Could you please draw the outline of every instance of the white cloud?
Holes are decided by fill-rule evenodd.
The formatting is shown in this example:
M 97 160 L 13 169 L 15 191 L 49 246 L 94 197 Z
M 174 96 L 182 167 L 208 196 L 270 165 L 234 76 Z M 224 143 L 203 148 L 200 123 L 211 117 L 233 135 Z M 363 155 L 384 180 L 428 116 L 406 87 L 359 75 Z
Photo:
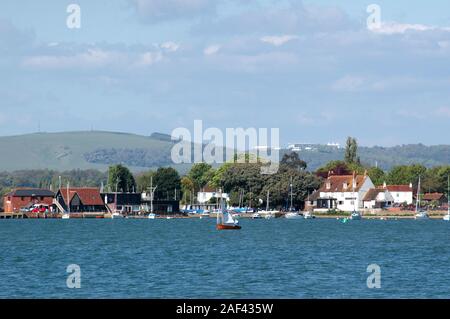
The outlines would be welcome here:
M 332 89 L 336 91 L 353 92 L 361 89 L 365 83 L 365 79 L 364 78 L 359 76 L 348 75 L 339 79 L 332 84 Z
M 148 23 L 157 23 L 163 21 L 190 18 L 201 16 L 208 13 L 215 12 L 217 3 L 216 1 L 204 0 L 129 0 L 131 4 L 135 9 L 137 13 L 141 18 L 143 20 Z
M 86 67 L 90 68 L 103 67 L 114 63 L 121 59 L 121 54 L 119 53 L 107 51 L 96 48 L 91 48 L 84 52 L 71 55 L 66 55 L 62 56 L 56 55 L 42 55 L 26 57 L 23 61 L 22 65 L 27 67 L 42 68 L 51 68 L 58 69 L 63 68 Z
M 161 61 L 163 58 L 163 54 L 162 56 L 161 52 L 148 52 L 141 54 L 137 63 L 138 66 L 149 66 Z
M 409 31 L 413 31 L 420 32 L 434 30 L 446 31 L 450 31 L 450 28 L 443 28 L 439 27 L 420 24 L 406 24 L 394 22 L 382 22 L 380 27 L 372 27 L 368 29 L 375 33 L 391 35 L 394 34 L 403 34 Z
M 168 52 L 176 52 L 180 47 L 180 45 L 174 42 L 172 42 L 168 41 L 170 42 L 165 42 L 160 45 L 161 48 L 166 50 Z
M 445 117 L 450 118 L 450 107 L 441 107 L 437 109 L 436 109 L 434 113 L 438 116 L 441 116 Z
M 221 48 L 221 46 L 216 44 L 212 45 L 211 45 L 205 48 L 203 52 L 204 52 L 205 55 L 213 55 L 217 53 Z
M 281 46 L 286 43 L 292 40 L 300 38 L 298 36 L 294 35 L 281 35 L 279 36 L 265 36 L 260 39 L 263 42 L 271 44 L 275 46 Z

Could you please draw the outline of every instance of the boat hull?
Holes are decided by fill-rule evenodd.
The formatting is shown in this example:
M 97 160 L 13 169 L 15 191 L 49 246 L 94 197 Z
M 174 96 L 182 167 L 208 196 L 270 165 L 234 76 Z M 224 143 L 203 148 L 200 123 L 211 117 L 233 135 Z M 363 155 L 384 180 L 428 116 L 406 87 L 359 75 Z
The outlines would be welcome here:
M 237 225 L 229 225 L 221 224 L 217 224 L 216 227 L 217 230 L 237 230 L 241 229 L 241 226 Z

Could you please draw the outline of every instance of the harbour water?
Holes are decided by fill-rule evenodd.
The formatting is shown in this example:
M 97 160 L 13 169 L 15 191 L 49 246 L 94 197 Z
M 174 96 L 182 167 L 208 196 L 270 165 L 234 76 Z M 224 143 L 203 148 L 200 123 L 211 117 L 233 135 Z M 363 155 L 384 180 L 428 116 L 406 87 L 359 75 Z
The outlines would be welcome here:
M 0 225 L 0 298 L 311 298 L 450 298 L 450 223 L 434 220 L 420 222 L 412 220 L 386 221 L 375 220 L 351 221 L 345 224 L 335 220 L 287 220 L 283 219 L 261 220 L 241 220 L 243 229 L 239 231 L 215 231 L 215 219 L 151 220 L 1 220 Z M 81 267 L 81 289 L 68 289 L 66 283 L 68 275 L 66 269 L 72 263 Z M 367 268 L 371 263 L 381 266 L 381 289 L 367 288 Z

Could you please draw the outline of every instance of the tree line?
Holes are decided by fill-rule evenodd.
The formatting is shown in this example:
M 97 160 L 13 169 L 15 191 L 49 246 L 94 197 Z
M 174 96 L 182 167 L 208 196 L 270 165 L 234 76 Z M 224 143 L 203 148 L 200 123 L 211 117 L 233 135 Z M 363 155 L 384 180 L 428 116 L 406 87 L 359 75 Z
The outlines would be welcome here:
M 342 160 L 333 161 L 314 171 L 308 171 L 307 163 L 300 158 L 299 153 L 293 152 L 284 154 L 280 162 L 279 170 L 276 174 L 268 175 L 261 174 L 262 161 L 241 163 L 237 158 L 216 168 L 206 163 L 198 163 L 193 165 L 186 175 L 182 176 L 173 167 L 161 167 L 156 170 L 151 170 L 134 174 L 125 166 L 120 164 L 110 166 L 108 172 L 102 172 L 95 170 L 76 170 L 61 172 L 50 170 L 26 170 L 11 172 L 0 172 L 0 192 L 1 198 L 14 187 L 36 187 L 56 190 L 61 182 L 64 187 L 69 181 L 71 186 L 87 186 L 100 187 L 103 183 L 105 191 L 136 192 L 148 191 L 152 184 L 157 187 L 155 194 L 155 199 L 180 199 L 182 204 L 195 203 L 197 193 L 206 187 L 216 190 L 220 189 L 230 195 L 230 204 L 234 206 L 240 205 L 256 207 L 265 207 L 267 192 L 270 196 L 271 207 L 287 208 L 291 187 L 295 203 L 298 205 L 307 199 L 309 195 L 319 188 L 324 178 L 333 175 L 367 174 L 378 187 L 384 183 L 394 185 L 411 183 L 416 187 L 420 175 L 422 179 L 423 191 L 447 193 L 447 179 L 450 174 L 450 166 L 439 166 L 428 168 L 422 164 L 404 165 L 395 166 L 390 171 L 385 171 L 378 167 L 362 163 L 358 154 L 358 144 L 356 138 L 348 137 L 345 152 Z

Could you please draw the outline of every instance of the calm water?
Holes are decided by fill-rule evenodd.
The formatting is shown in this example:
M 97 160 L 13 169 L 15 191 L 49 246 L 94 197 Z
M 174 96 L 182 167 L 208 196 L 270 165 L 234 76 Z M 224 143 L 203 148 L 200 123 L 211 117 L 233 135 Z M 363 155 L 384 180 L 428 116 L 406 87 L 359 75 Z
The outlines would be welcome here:
M 334 220 L 242 220 L 242 231 L 215 231 L 214 220 L 0 220 L 0 298 L 14 297 L 107 298 L 347 298 L 429 298 L 450 298 L 450 224 L 442 221 L 355 221 L 344 224 Z M 67 289 L 66 284 L 66 266 L 77 263 L 81 268 L 81 289 Z M 381 268 L 381 289 L 368 289 L 366 284 L 367 274 L 366 269 L 369 264 L 378 264 Z

